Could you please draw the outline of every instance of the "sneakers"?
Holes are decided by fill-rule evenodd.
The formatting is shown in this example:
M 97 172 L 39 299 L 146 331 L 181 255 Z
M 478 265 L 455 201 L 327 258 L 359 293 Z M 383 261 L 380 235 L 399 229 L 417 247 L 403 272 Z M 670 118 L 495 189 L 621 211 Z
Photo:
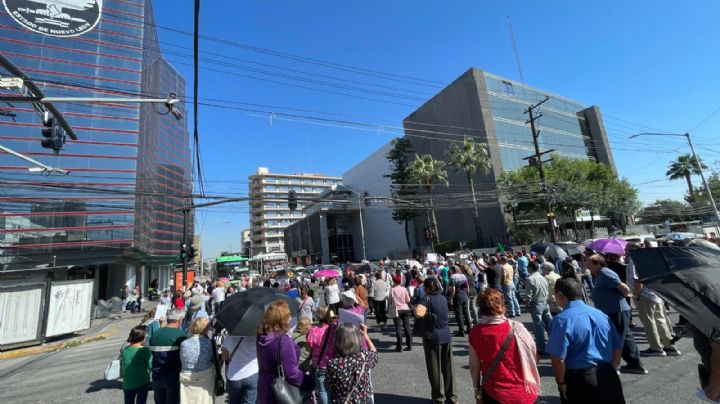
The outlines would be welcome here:
M 625 365 L 627 366 L 621 366 L 620 368 L 620 372 L 623 373 L 633 374 L 644 375 L 648 373 L 647 369 L 641 366 L 637 367 L 632 367 Z
M 669 356 L 681 356 L 682 354 L 676 347 L 672 346 L 673 347 L 665 347 L 664 349 L 664 353 Z
M 647 349 L 639 352 L 641 356 L 650 357 L 662 357 L 667 356 L 666 352 L 663 350 L 655 350 L 651 348 Z

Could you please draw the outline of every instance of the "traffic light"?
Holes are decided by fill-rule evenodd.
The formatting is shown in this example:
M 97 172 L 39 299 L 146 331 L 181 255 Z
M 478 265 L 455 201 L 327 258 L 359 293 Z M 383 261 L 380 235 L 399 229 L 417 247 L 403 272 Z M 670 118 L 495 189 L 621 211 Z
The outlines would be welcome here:
M 42 136 L 44 137 L 41 141 L 41 147 L 52 149 L 57 153 L 64 148 L 65 138 L 65 131 L 55 118 L 46 113 L 43 120 Z
M 186 243 L 181 245 L 180 256 L 180 261 L 183 262 L 184 262 L 186 258 L 187 260 L 188 254 Z
M 297 196 L 296 191 L 292 190 L 288 190 L 288 207 L 291 211 L 295 211 L 297 208 Z

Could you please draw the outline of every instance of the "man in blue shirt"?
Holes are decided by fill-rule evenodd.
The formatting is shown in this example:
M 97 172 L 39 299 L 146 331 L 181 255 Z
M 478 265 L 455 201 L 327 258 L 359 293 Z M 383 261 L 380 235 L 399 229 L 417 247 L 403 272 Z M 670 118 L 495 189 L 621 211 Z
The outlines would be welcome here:
M 631 309 L 625 298 L 630 295 L 630 289 L 620 278 L 616 273 L 608 268 L 605 259 L 601 256 L 596 254 L 587 258 L 587 265 L 594 278 L 594 287 L 591 294 L 595 307 L 607 315 L 611 320 L 624 342 L 622 357 L 627 365 L 620 368 L 620 372 L 644 375 L 648 373 L 641 363 L 639 351 L 635 342 L 633 334 L 630 328 L 630 317 Z
M 564 278 L 557 281 L 555 287 L 555 299 L 564 309 L 553 320 L 550 328 L 549 339 L 546 351 L 551 354 L 552 366 L 562 403 L 625 403 L 621 382 L 615 369 L 619 366 L 623 341 L 608 316 L 600 311 L 585 304 L 582 300 L 582 287 L 574 278 Z

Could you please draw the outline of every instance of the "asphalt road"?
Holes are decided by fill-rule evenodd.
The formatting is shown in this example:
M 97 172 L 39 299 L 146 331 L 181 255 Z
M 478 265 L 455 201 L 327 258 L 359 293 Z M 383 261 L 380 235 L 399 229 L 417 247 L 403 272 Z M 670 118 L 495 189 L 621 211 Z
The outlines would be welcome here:
M 106 365 L 113 359 L 131 327 L 140 320 L 133 318 L 115 321 L 105 331 L 113 331 L 113 336 L 107 339 L 52 353 L 4 361 L 0 361 L 0 403 L 113 403 L 122 402 L 121 382 L 105 382 L 103 375 Z M 394 353 L 394 329 L 388 327 L 382 332 L 375 327 L 372 318 L 370 322 L 371 337 L 376 340 L 380 355 L 380 362 L 373 371 L 372 377 L 377 404 L 401 403 L 405 404 L 428 403 L 430 393 L 420 339 L 415 339 L 414 349 L 409 352 Z M 692 348 L 692 340 L 685 338 L 678 342 L 678 347 L 683 353 L 681 357 L 645 358 L 644 363 L 650 373 L 644 376 L 634 375 L 621 375 L 626 398 L 628 403 L 684 403 L 695 402 L 694 394 L 697 384 L 696 365 L 700 360 Z M 460 403 L 474 403 L 468 368 L 468 339 L 455 337 L 453 342 L 455 370 L 458 384 Z M 542 359 L 539 367 L 542 378 L 542 394 L 539 403 L 560 403 L 548 359 Z M 647 348 L 642 330 L 635 328 L 641 349 Z M 529 327 L 530 321 L 528 313 L 519 318 Z M 218 398 L 217 403 L 225 402 Z

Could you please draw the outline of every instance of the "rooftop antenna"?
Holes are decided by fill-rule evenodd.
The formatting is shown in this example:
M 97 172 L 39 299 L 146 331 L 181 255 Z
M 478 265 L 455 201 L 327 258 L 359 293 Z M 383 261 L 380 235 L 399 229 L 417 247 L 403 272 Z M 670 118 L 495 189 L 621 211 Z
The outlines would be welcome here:
M 520 58 L 519 57 L 519 53 L 516 45 L 514 33 L 512 27 L 512 26 L 509 15 L 508 17 L 507 15 L 508 27 L 511 39 L 512 45 L 514 51 L 517 67 L 519 73 L 520 81 L 524 84 L 525 84 L 521 66 Z

